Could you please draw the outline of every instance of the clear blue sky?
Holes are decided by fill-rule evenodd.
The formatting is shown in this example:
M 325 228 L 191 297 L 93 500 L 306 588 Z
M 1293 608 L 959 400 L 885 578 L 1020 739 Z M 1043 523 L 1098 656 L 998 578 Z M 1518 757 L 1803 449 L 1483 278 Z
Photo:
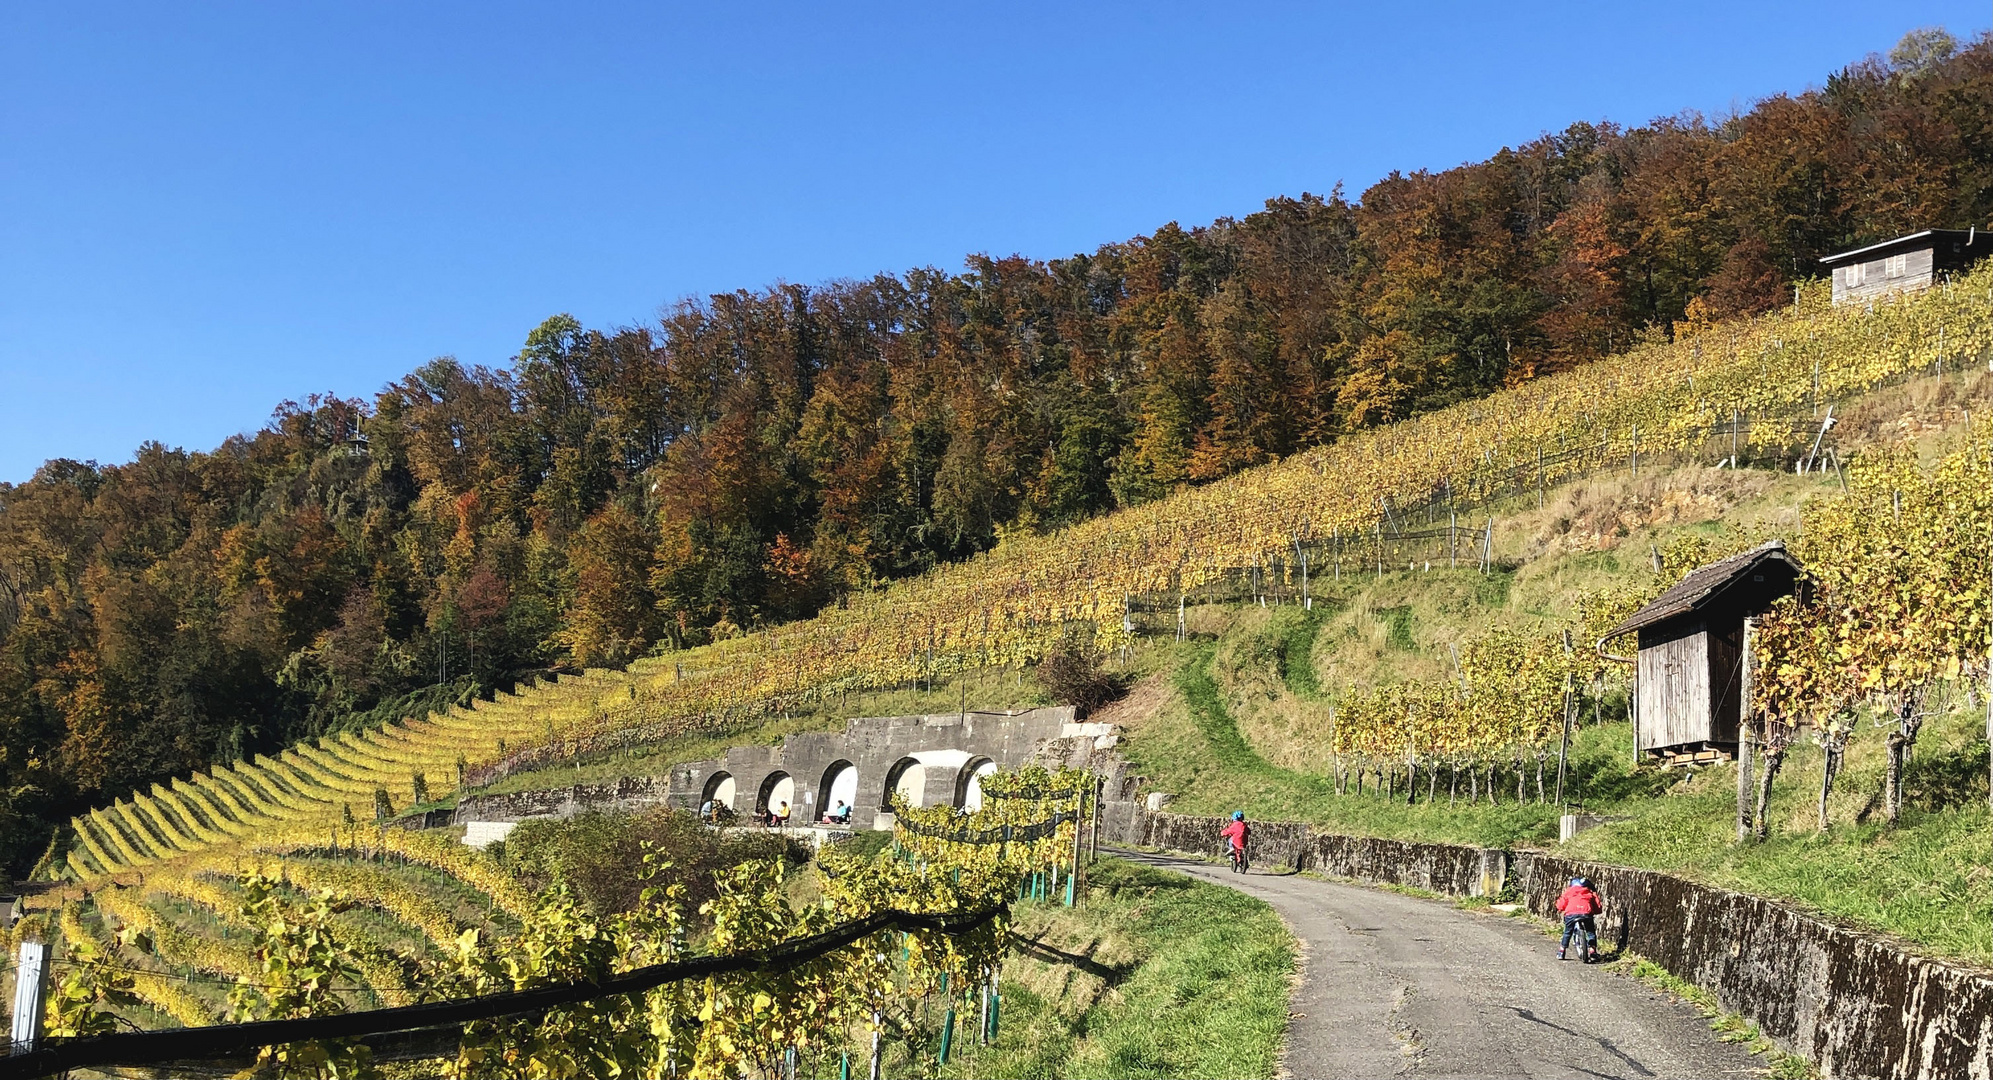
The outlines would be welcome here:
M 503 365 L 537 321 L 564 310 L 595 326 L 639 324 L 680 296 L 959 263 L 967 252 L 1056 257 L 1179 222 L 1248 213 L 1271 195 L 1362 188 L 1392 169 L 1446 168 L 1585 118 L 1637 123 L 1688 108 L 1717 114 L 1778 91 L 1800 91 L 1917 26 L 1944 25 L 1964 39 L 1993 22 L 1987 2 L 1397 3 L 1279 5 L 909 5 L 380 3 L 113 4 L 51 1 L 10 3 L 0 15 L 0 480 L 23 480 L 49 456 L 125 461 L 143 439 L 202 449 L 261 424 L 277 402 L 319 390 L 362 396 L 435 355 Z

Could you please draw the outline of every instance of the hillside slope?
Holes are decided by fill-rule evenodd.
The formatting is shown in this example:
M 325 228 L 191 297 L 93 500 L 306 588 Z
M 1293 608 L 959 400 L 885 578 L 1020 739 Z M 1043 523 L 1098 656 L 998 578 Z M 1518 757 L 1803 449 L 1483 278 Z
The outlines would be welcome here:
M 1249 565 L 1266 577 L 1293 582 L 1301 557 L 1313 557 L 1318 582 L 1347 557 L 1362 561 L 1373 537 L 1381 569 L 1387 527 L 1401 533 L 1411 512 L 1450 515 L 1624 466 L 1631 475 L 1678 454 L 1707 460 L 1732 448 L 1746 458 L 1802 452 L 1818 421 L 1815 412 L 1921 370 L 1956 370 L 1993 350 L 1993 267 L 1943 287 L 1871 308 L 1830 308 L 1817 287 L 1792 308 L 1542 379 L 1049 535 L 1020 537 L 986 554 L 862 597 L 808 620 L 633 664 L 613 680 L 624 692 L 564 705 L 534 719 L 523 707 L 490 727 L 476 717 L 405 727 L 296 749 L 265 770 L 278 778 L 265 791 L 219 795 L 206 804 L 160 809 L 172 792 L 144 794 L 76 819 L 76 872 L 86 877 L 211 844 L 196 824 L 218 834 L 271 815 L 254 803 L 282 805 L 281 820 L 326 820 L 345 800 L 370 800 L 374 788 L 413 789 L 412 772 L 462 758 L 470 766 L 543 762 L 695 732 L 721 736 L 746 731 L 787 710 L 822 706 L 850 692 L 895 687 L 965 669 L 1026 665 L 1076 627 L 1108 646 L 1128 640 L 1128 604 L 1137 597 L 1175 596 Z M 218 786 L 236 769 L 210 773 Z
M 1193 612 L 1191 639 L 1147 660 L 1155 674 L 1111 716 L 1128 730 L 1127 749 L 1154 789 L 1171 792 L 1186 812 L 1218 814 L 1241 808 L 1258 819 L 1309 821 L 1345 833 L 1499 846 L 1551 846 L 1557 842 L 1556 739 L 1510 761 L 1498 750 L 1493 804 L 1485 777 L 1442 756 L 1420 771 L 1409 799 L 1403 765 L 1338 751 L 1338 709 L 1378 687 L 1457 678 L 1456 655 L 1490 633 L 1555 634 L 1582 597 L 1610 588 L 1650 594 L 1674 581 L 1656 562 L 1744 546 L 1764 535 L 1784 535 L 1805 552 L 1806 522 L 1843 496 L 1839 476 L 1684 466 L 1635 479 L 1622 474 L 1565 486 L 1498 519 L 1495 570 L 1435 568 L 1351 577 L 1308 612 L 1294 606 L 1213 606 Z M 1736 842 L 1736 769 L 1661 770 L 1634 757 L 1623 675 L 1581 690 L 1566 788 L 1574 808 L 1626 819 L 1583 834 L 1564 848 L 1579 857 L 1682 874 L 1711 884 L 1775 898 L 1911 942 L 1921 951 L 1993 966 L 1993 905 L 1982 885 L 1993 871 L 1987 812 L 1984 673 L 1968 670 L 1923 697 L 1924 724 L 1907 767 L 1902 818 L 1892 825 L 1886 812 L 1887 726 L 1865 714 L 1822 806 L 1824 752 L 1814 731 L 1796 739 L 1771 790 L 1764 842 Z M 1842 450 L 1852 456 L 1936 455 L 1993 407 L 1993 378 L 1982 372 L 1916 380 L 1850 403 Z

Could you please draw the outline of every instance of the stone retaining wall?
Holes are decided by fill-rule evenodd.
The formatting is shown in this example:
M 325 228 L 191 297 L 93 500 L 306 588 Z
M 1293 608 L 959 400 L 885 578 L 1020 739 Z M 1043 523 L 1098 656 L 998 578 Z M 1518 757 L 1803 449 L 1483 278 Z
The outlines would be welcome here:
M 1993 976 L 1910 954 L 1887 940 L 1839 926 L 1769 900 L 1706 886 L 1661 873 L 1574 861 L 1547 852 L 1499 850 L 1324 834 L 1297 823 L 1254 823 L 1255 863 L 1290 866 L 1363 881 L 1412 886 L 1452 896 L 1491 895 L 1512 884 L 1518 900 L 1539 916 L 1554 918 L 1554 899 L 1571 876 L 1594 878 L 1607 905 L 1599 920 L 1602 940 L 1637 953 L 1714 995 L 1724 1008 L 1756 1022 L 1766 1035 L 1818 1064 L 1825 1076 L 1903 1080 L 1993 1079 Z M 1217 832 L 1224 819 L 1138 811 L 1124 839 L 1199 854 L 1220 854 Z

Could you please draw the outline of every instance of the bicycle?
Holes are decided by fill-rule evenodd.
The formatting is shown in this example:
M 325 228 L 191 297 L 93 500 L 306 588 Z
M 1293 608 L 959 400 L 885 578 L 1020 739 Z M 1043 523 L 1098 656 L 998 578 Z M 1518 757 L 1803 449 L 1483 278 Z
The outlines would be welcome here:
M 1601 962 L 1595 918 L 1591 914 L 1567 918 L 1564 935 L 1558 954 L 1560 960 L 1564 958 L 1570 941 L 1574 936 L 1579 949 L 1581 962 L 1588 964 Z
M 1234 847 L 1229 849 L 1228 856 L 1233 872 L 1243 874 L 1247 872 L 1249 862 L 1246 850 L 1242 847 Z

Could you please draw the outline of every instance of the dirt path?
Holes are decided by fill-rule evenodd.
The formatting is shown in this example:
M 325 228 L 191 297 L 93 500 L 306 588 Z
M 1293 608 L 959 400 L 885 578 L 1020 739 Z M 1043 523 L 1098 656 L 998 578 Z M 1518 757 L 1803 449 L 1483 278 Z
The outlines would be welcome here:
M 1440 902 L 1289 874 L 1232 874 L 1228 868 L 1164 856 L 1117 850 L 1116 855 L 1237 888 L 1267 901 L 1283 916 L 1303 945 L 1303 977 L 1295 992 L 1283 1064 L 1286 1075 L 1299 1078 L 1452 1077 L 1491 1078 L 1710 1078 L 1757 1076 L 1762 1063 L 1737 1046 L 1720 1042 L 1696 1010 L 1661 996 L 1637 981 L 1573 961 L 1556 962 L 1554 942 L 1525 920 L 1461 910 Z

